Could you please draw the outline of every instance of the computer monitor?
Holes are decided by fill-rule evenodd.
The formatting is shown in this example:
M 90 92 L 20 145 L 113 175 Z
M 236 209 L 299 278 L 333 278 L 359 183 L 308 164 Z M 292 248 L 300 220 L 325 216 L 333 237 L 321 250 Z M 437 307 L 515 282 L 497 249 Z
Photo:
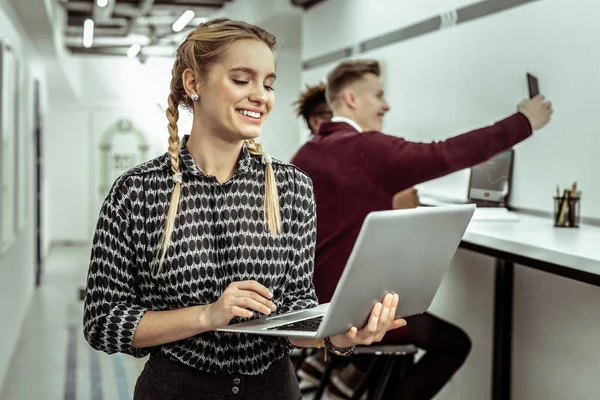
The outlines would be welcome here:
M 471 168 L 468 196 L 469 201 L 476 204 L 481 207 L 506 207 L 510 191 L 514 153 L 513 149 L 501 153 L 486 161 Z

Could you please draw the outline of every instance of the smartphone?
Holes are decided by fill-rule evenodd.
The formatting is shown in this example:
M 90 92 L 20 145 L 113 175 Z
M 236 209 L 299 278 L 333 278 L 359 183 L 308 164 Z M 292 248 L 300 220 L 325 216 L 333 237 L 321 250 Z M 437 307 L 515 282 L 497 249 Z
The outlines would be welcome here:
M 529 73 L 527 73 L 527 78 L 529 93 L 529 97 L 532 98 L 538 95 L 539 93 L 538 78 L 533 75 Z

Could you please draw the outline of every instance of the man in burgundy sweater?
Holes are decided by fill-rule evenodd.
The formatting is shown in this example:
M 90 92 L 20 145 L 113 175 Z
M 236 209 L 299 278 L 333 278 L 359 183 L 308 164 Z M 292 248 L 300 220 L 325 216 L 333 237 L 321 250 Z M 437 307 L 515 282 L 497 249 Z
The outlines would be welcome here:
M 334 116 L 331 121 L 321 123 L 318 132 L 296 153 L 291 162 L 307 173 L 313 182 L 317 207 L 317 242 L 315 258 L 314 283 L 317 295 L 321 303 L 330 301 L 366 215 L 373 211 L 391 209 L 393 196 L 420 183 L 470 167 L 485 161 L 529 137 L 533 130 L 540 129 L 549 122 L 552 111 L 551 104 L 541 96 L 519 102 L 516 113 L 491 125 L 438 142 L 427 143 L 411 142 L 398 137 L 381 133 L 383 116 L 390 108 L 384 97 L 382 86 L 379 80 L 380 68 L 376 61 L 355 61 L 342 62 L 327 76 L 326 97 Z M 428 313 L 407 318 L 407 326 L 388 333 L 383 341 L 389 343 L 412 343 L 426 351 L 426 355 L 401 379 L 391 385 L 385 398 L 430 399 L 439 391 L 464 362 L 470 350 L 471 341 L 461 329 Z

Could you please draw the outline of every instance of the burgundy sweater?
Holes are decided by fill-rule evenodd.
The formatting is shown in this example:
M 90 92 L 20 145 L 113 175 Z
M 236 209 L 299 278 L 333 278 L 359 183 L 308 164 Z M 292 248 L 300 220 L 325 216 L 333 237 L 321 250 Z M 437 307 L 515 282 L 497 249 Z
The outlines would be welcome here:
M 520 142 L 532 134 L 531 124 L 522 113 L 517 113 L 490 126 L 474 130 L 443 141 L 428 143 L 412 142 L 376 131 L 359 132 L 345 122 L 324 122 L 315 136 L 299 149 L 291 161 L 311 178 L 313 182 L 317 208 L 317 238 L 315 259 L 314 284 L 320 304 L 330 301 L 362 225 L 364 219 L 369 212 L 390 209 L 393 196 L 398 192 L 420 183 L 449 174 L 485 161 Z

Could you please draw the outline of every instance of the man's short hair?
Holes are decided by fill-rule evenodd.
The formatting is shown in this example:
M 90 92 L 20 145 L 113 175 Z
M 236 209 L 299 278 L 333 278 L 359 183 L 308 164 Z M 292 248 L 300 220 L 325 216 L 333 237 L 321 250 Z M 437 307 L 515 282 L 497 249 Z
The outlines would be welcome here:
M 328 74 L 327 79 L 326 99 L 330 106 L 335 102 L 341 99 L 343 91 L 347 86 L 359 80 L 365 75 L 371 73 L 379 77 L 381 73 L 379 62 L 375 60 L 353 60 L 351 61 L 345 61 L 341 63 L 332 71 Z
M 319 105 L 323 104 L 327 104 L 325 96 L 325 92 L 326 88 L 324 82 L 313 86 L 307 85 L 306 90 L 300 94 L 295 103 L 297 116 L 302 116 L 308 125 L 310 116 L 311 116 Z

